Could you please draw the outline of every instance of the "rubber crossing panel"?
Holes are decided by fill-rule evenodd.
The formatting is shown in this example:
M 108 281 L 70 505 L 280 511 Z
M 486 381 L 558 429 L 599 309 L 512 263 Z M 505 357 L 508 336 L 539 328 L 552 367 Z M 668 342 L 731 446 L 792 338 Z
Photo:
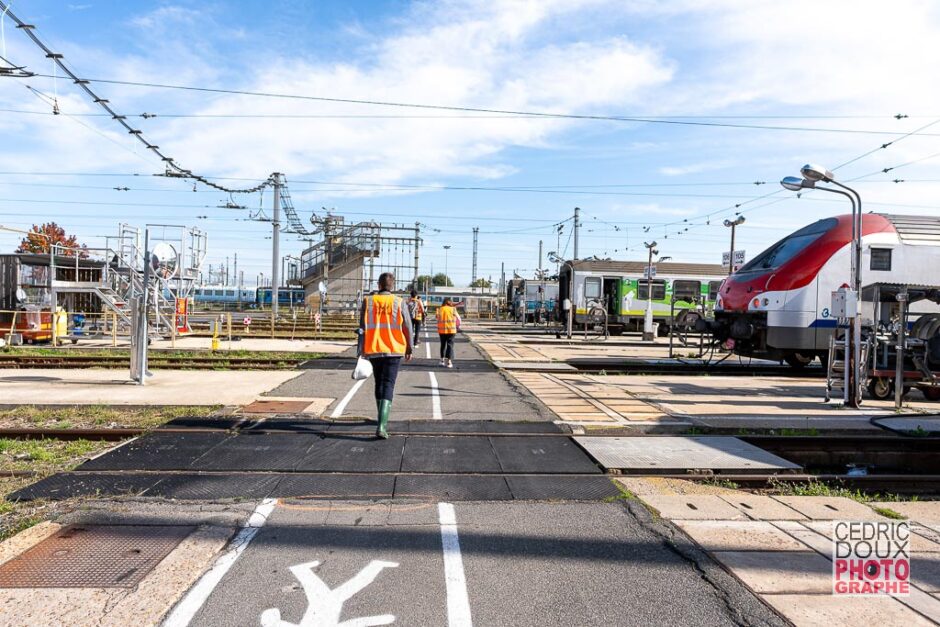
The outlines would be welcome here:
M 8 501 L 43 499 L 56 500 L 88 496 L 137 496 L 159 483 L 167 475 L 159 474 L 136 474 L 60 473 L 43 479 L 6 496 Z
M 601 473 L 600 469 L 576 444 L 566 437 L 548 436 L 520 436 L 516 437 L 491 437 L 490 439 L 503 471 L 507 473 L 559 474 L 568 474 Z
M 424 475 L 402 475 L 397 477 L 395 488 L 395 498 L 431 500 L 491 501 L 496 500 L 510 500 L 512 495 L 503 476 L 448 475 L 444 476 Z
M 234 429 L 240 423 L 245 422 L 245 417 L 179 417 L 169 421 L 159 426 L 157 430 L 168 429 L 180 429 L 184 428 L 205 429 L 221 430 L 222 431 Z
M 269 496 L 280 498 L 319 499 L 370 500 L 387 499 L 393 497 L 395 477 L 390 475 L 317 474 L 319 475 L 294 474 L 292 475 L 281 475 L 280 481 Z
M 402 472 L 444 473 L 501 473 L 501 467 L 488 437 L 482 436 L 444 436 L 440 437 L 409 437 L 406 441 L 401 468 Z
M 621 496 L 620 492 L 607 476 L 570 477 L 566 476 L 549 477 L 543 476 L 509 476 L 505 477 L 515 500 L 601 500 Z
M 191 468 L 199 470 L 240 471 L 289 471 L 295 469 L 313 444 L 323 439 L 317 434 L 274 434 L 245 432 L 234 437 L 214 448 L 210 454 L 198 460 Z
M 369 435 L 350 435 L 346 436 L 333 436 L 316 440 L 305 455 L 296 466 L 295 470 L 311 472 L 352 472 L 356 473 L 399 472 L 401 465 L 405 438 L 393 436 L 386 440 L 381 440 Z
M 234 436 L 226 433 L 163 433 L 155 432 L 131 441 L 99 457 L 82 464 L 78 470 L 186 470 L 198 459 L 210 450 Z
M 258 499 L 267 497 L 275 488 L 280 478 L 277 474 L 263 474 L 227 473 L 225 474 L 177 474 L 168 477 L 146 492 L 145 496 L 170 498 L 182 500 L 215 500 L 239 498 Z

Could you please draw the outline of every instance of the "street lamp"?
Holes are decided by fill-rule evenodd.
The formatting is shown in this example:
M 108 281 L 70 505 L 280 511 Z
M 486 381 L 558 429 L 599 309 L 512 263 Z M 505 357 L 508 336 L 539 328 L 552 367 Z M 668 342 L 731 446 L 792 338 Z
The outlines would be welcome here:
M 731 228 L 731 243 L 729 259 L 729 276 L 733 273 L 734 269 L 735 236 L 735 230 L 737 226 L 742 224 L 746 221 L 744 215 L 740 215 L 734 220 L 724 220 L 724 226 Z
M 445 251 L 445 287 L 447 287 L 447 283 L 449 278 L 448 275 L 448 252 L 452 245 L 444 245 L 443 247 Z
M 802 178 L 789 176 L 781 180 L 781 184 L 786 190 L 799 191 L 803 189 L 815 189 L 841 195 L 849 199 L 852 209 L 852 251 L 850 257 L 850 283 L 851 289 L 846 292 L 846 313 L 850 323 L 851 341 L 847 342 L 845 361 L 852 366 L 845 369 L 844 401 L 847 406 L 858 408 L 861 403 L 861 317 L 859 313 L 859 302 L 861 295 L 861 248 L 862 226 L 862 204 L 860 196 L 857 191 L 835 180 L 833 173 L 822 166 L 814 164 L 806 164 L 801 169 Z M 829 183 L 842 189 L 817 186 L 819 182 Z
M 658 250 L 655 249 L 657 241 L 643 243 L 648 250 L 648 264 L 646 280 L 647 286 L 647 304 L 644 321 L 643 341 L 654 341 L 652 300 L 652 262 L 654 254 L 658 254 Z

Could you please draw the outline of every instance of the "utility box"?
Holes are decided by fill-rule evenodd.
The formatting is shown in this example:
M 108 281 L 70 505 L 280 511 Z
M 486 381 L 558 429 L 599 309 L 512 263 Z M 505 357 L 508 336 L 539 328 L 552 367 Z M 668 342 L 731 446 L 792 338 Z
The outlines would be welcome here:
M 846 288 L 842 288 L 832 292 L 830 313 L 831 317 L 838 318 L 855 318 L 858 314 L 858 294 L 853 290 Z

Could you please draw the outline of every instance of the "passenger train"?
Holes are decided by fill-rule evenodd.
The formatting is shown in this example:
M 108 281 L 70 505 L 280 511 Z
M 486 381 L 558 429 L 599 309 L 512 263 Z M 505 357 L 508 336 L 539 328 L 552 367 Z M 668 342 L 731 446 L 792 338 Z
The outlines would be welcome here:
M 570 299 L 575 309 L 573 320 L 575 326 L 589 322 L 592 306 L 601 306 L 607 314 L 608 326 L 611 334 L 618 335 L 629 329 L 636 329 L 642 326 L 648 302 L 651 298 L 654 321 L 661 324 L 660 331 L 665 332 L 672 323 L 672 312 L 701 306 L 710 311 L 723 278 L 727 275 L 727 269 L 720 265 L 666 262 L 655 263 L 653 281 L 645 279 L 648 262 L 634 261 L 581 260 L 567 262 L 561 268 L 559 279 L 558 302 L 554 312 L 558 321 L 564 323 L 566 314 L 563 301 Z
M 246 307 L 270 307 L 272 298 L 270 287 L 254 288 L 241 288 L 219 285 L 221 286 L 204 286 L 195 288 L 192 293 L 192 297 L 197 305 L 236 306 L 240 304 Z M 305 303 L 304 289 L 295 287 L 281 287 L 278 291 L 278 301 L 280 306 L 296 307 L 301 306 Z
M 715 306 L 715 319 L 710 330 L 736 353 L 745 356 L 785 361 L 795 367 L 805 366 L 818 356 L 824 364 L 828 356 L 828 345 L 838 321 L 830 312 L 832 292 L 849 283 L 852 230 L 852 215 L 843 215 L 817 221 L 789 235 L 765 250 L 722 283 Z M 895 283 L 911 285 L 936 285 L 940 280 L 940 217 L 864 214 L 862 218 L 862 252 L 861 275 L 863 287 L 877 283 Z M 875 319 L 873 304 L 862 302 L 860 310 L 863 321 Z M 937 311 L 936 305 L 926 302 L 924 311 Z

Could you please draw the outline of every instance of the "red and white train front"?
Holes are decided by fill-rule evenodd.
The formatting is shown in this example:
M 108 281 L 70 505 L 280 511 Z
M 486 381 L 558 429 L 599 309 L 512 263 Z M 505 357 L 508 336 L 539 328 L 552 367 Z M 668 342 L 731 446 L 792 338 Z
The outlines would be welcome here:
M 723 282 L 716 303 L 713 331 L 718 339 L 728 343 L 737 354 L 774 360 L 782 359 L 795 366 L 807 365 L 816 356 L 825 359 L 829 338 L 838 321 L 830 315 L 831 292 L 849 283 L 852 223 L 850 214 L 817 221 L 785 237 L 760 254 Z M 916 241 L 916 225 L 920 221 L 936 224 L 937 218 L 864 214 L 862 222 L 862 270 L 863 286 L 878 282 L 934 283 L 940 257 L 940 241 Z M 915 232 L 913 240 L 904 236 L 907 231 Z

